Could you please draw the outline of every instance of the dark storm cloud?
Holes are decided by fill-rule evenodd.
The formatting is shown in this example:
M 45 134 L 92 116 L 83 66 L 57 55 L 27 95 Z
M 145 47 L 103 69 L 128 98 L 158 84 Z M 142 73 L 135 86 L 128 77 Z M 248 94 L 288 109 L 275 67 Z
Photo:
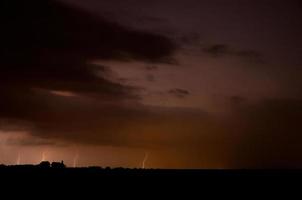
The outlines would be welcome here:
M 169 94 L 179 98 L 184 98 L 188 96 L 189 94 L 190 96 L 190 92 L 187 90 L 176 88 L 174 89 L 172 89 L 168 91 Z
M 0 89 L 3 97 L 2 106 L 9 107 L 15 107 L 13 103 L 27 96 L 31 99 L 31 90 L 36 88 L 50 90 L 65 90 L 77 93 L 83 93 L 95 96 L 108 97 L 112 96 L 117 97 L 126 97 L 131 96 L 132 88 L 106 80 L 106 72 L 104 67 L 97 67 L 88 63 L 95 59 L 114 59 L 129 60 L 136 59 L 153 62 L 164 62 L 170 59 L 175 48 L 172 42 L 166 37 L 159 35 L 140 31 L 136 31 L 91 15 L 87 13 L 77 9 L 69 7 L 51 0 L 45 1 L 32 0 L 28 1 L 6 0 L 1 2 L 2 6 L 4 10 L 1 14 L 2 29 L 1 33 L 1 53 L 0 57 L 1 73 L 1 84 Z M 9 104 L 6 106 L 4 102 Z M 35 106 L 34 102 L 31 106 Z
M 131 104 L 138 104 L 139 97 L 137 88 L 132 87 L 113 82 L 108 79 L 110 72 L 106 67 L 93 65 L 92 60 L 101 59 L 129 61 L 136 60 L 153 63 L 170 62 L 176 47 L 170 39 L 164 36 L 143 31 L 138 31 L 92 15 L 76 8 L 71 7 L 53 0 L 30 0 L 26 1 L 12 0 L 5 0 L 0 3 L 3 9 L 1 13 L 0 86 L 1 99 L 0 104 L 0 112 L 1 130 L 29 130 L 36 136 L 42 138 L 61 138 L 73 141 L 92 141 L 96 138 L 92 134 L 104 134 L 103 138 L 110 137 L 106 139 L 98 139 L 109 145 L 114 138 L 110 129 L 114 129 L 114 124 L 124 120 L 115 116 L 127 117 L 137 112 L 127 108 Z M 109 126 L 104 122 L 110 121 Z
M 170 60 L 175 47 L 169 39 L 163 36 L 146 32 L 133 30 L 122 26 L 116 23 L 97 18 L 85 12 L 56 2 L 51 0 L 43 1 L 34 0 L 26 1 L 6 0 L 1 2 L 2 6 L 4 10 L 1 14 L 1 22 L 2 26 L 1 37 L 1 54 L 0 58 L 1 72 L 1 90 L 6 90 L 10 91 L 17 90 L 20 83 L 20 90 L 27 90 L 31 87 L 44 88 L 58 90 L 70 90 L 75 92 L 115 94 L 122 93 L 123 96 L 129 90 L 121 85 L 113 83 L 101 77 L 97 77 L 96 73 L 105 75 L 104 68 L 91 66 L 88 63 L 95 59 L 115 59 L 127 61 L 134 59 L 153 62 L 164 62 Z
M 25 57 L 29 55 L 19 55 L 27 52 L 35 55 L 46 56 L 53 53 L 59 54 L 62 56 L 80 56 L 78 58 L 86 59 L 101 58 L 108 59 L 112 58 L 119 59 L 142 59 L 150 61 L 163 61 L 173 54 L 174 48 L 173 43 L 168 39 L 160 35 L 140 31 L 136 31 L 122 26 L 116 23 L 97 18 L 80 10 L 60 4 L 53 0 L 42 1 L 32 0 L 26 2 L 13 0 L 12 2 L 7 0 L 2 2 L 5 12 L 1 13 L 3 26 L 1 35 L 3 36 L 2 47 L 6 54 L 8 60 L 12 54 Z
M 213 45 L 209 45 L 205 47 L 202 47 L 202 51 L 205 53 L 215 57 L 231 56 L 235 56 L 243 59 L 246 61 L 251 62 L 262 63 L 264 62 L 262 54 L 259 53 L 259 52 L 251 50 L 245 50 L 237 49 L 225 44 L 215 44 Z
M 104 68 L 98 68 L 90 66 L 86 64 L 95 59 L 114 59 L 129 60 L 136 59 L 155 62 L 163 62 L 168 61 L 171 57 L 175 48 L 172 42 L 167 38 L 163 36 L 145 32 L 133 30 L 91 15 L 80 10 L 63 5 L 51 0 L 45 1 L 32 0 L 28 1 L 5 0 L 1 2 L 5 11 L 1 13 L 2 30 L 1 33 L 1 79 L 7 85 L 12 83 L 21 82 L 27 84 L 32 84 L 39 88 L 41 84 L 56 89 L 66 89 L 79 88 L 85 91 L 89 88 L 103 87 L 105 90 L 108 83 L 108 91 L 122 89 L 122 87 L 98 77 L 94 73 L 104 71 Z

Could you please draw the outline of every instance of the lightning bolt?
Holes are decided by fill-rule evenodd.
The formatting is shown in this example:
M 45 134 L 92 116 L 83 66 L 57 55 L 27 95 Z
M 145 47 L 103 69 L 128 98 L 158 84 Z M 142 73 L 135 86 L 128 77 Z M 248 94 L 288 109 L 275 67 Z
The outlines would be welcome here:
M 146 153 L 145 154 L 142 164 L 142 169 L 145 169 L 146 163 L 148 159 L 149 155 L 150 154 Z
M 43 151 L 42 154 L 41 162 L 46 161 L 45 151 Z
M 76 168 L 78 163 L 79 155 L 77 152 L 73 160 L 73 168 Z
M 18 154 L 17 161 L 16 160 L 16 165 L 20 165 L 21 161 L 21 157 L 19 152 Z

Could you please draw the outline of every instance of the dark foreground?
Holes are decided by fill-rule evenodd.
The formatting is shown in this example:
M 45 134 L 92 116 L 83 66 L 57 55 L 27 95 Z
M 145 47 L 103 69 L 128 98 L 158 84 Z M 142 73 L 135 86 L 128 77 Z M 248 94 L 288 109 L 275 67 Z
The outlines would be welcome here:
M 129 178 L 160 178 L 164 177 L 175 178 L 186 178 L 186 177 L 195 179 L 204 178 L 249 178 L 263 178 L 286 177 L 293 177 L 302 178 L 302 170 L 192 170 L 156 169 L 144 169 L 110 168 L 92 167 L 80 168 L 52 167 L 48 167 L 29 165 L 23 166 L 0 166 L 0 174 L 1 176 L 34 177 L 58 177 L 62 178 L 67 177 L 71 178 L 74 177 L 84 177 L 107 178 Z
M 224 191 L 232 192 L 243 191 L 250 191 L 246 194 L 254 193 L 255 188 L 263 188 L 260 190 L 267 191 L 267 187 L 272 187 L 274 192 L 280 190 L 275 188 L 281 188 L 281 192 L 284 187 L 292 186 L 299 187 L 302 176 L 302 170 L 173 170 L 151 169 L 129 169 L 119 168 L 115 169 L 94 167 L 82 168 L 49 167 L 33 166 L 0 166 L 0 183 L 2 188 L 3 184 L 7 188 L 27 188 L 26 191 L 32 191 L 33 188 L 49 193 L 49 189 L 56 192 L 62 192 L 75 195 L 82 192 L 87 191 L 98 194 L 121 195 L 125 193 L 135 194 L 139 191 L 150 195 L 166 193 L 175 195 L 179 193 L 203 195 L 205 193 L 209 193 L 212 195 L 219 195 Z

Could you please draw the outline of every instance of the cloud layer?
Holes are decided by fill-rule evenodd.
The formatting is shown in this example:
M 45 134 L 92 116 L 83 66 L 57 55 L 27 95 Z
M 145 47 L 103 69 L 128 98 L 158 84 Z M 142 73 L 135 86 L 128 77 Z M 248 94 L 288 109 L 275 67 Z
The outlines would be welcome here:
M 222 115 L 210 113 L 198 108 L 165 107 L 144 105 L 141 99 L 140 88 L 113 81 L 118 80 L 108 67 L 94 64 L 99 60 L 114 61 L 131 63 L 132 61 L 146 63 L 145 70 L 149 73 L 142 78 L 152 85 L 157 81 L 162 65 L 176 62 L 174 56 L 178 48 L 170 38 L 160 34 L 133 29 L 83 11 L 52 0 L 1 0 L 4 10 L 1 14 L 0 81 L 0 131 L 27 131 L 30 135 L 25 138 L 12 139 L 7 141 L 10 145 L 30 146 L 67 144 L 129 147 L 174 152 L 160 161 L 163 166 L 166 161 L 169 167 L 174 162 L 179 167 L 187 167 L 218 166 L 238 168 L 249 167 L 301 167 L 302 150 L 300 146 L 302 140 L 300 122 L 302 117 L 301 94 L 295 98 L 273 98 L 253 101 L 239 95 L 231 96 L 224 102 L 229 111 Z M 232 56 L 263 64 L 263 56 L 256 51 L 239 49 L 223 44 L 203 46 L 202 52 L 215 57 Z M 164 89 L 163 99 L 168 94 L 171 101 L 190 101 L 199 91 L 175 84 Z M 221 77 L 222 85 L 230 77 Z M 184 77 L 183 84 L 192 77 Z M 296 73 L 295 79 L 299 80 L 300 74 Z M 195 89 L 201 88 L 196 81 Z M 207 78 L 207 75 L 201 76 L 197 79 Z M 202 72 L 197 70 L 191 73 Z
M 202 48 L 202 50 L 203 52 L 215 57 L 231 56 L 235 56 L 236 57 L 241 58 L 246 61 L 254 63 L 262 64 L 264 63 L 263 54 L 262 56 L 259 52 L 251 50 L 244 50 L 233 48 L 231 46 L 224 44 L 216 44 L 212 45 L 209 45 Z
M 107 68 L 90 64 L 97 59 L 107 59 L 128 61 L 135 60 L 141 60 L 147 62 L 169 62 L 176 48 L 172 41 L 161 35 L 135 30 L 120 25 L 94 16 L 78 9 L 50 0 L 45 1 L 33 0 L 28 1 L 6 0 L 1 2 L 4 10 L 1 14 L 2 29 L 1 33 L 0 78 L 1 106 L 0 117 L 26 120 L 36 123 L 42 115 L 46 117 L 58 110 L 66 110 L 70 102 L 73 109 L 81 108 L 82 100 L 73 100 L 73 97 L 84 98 L 95 98 L 99 101 L 104 101 L 113 103 L 137 99 L 135 88 L 119 84 L 107 79 L 108 73 Z
M 101 18 L 73 7 L 68 6 L 53 0 L 42 1 L 36 0 L 25 1 L 7 0 L 1 2 L 5 11 L 1 13 L 2 29 L 1 33 L 0 78 L 0 91 L 1 95 L 0 110 L 0 117 L 2 124 L 2 129 L 20 129 L 28 126 L 33 135 L 43 138 L 57 138 L 72 142 L 77 142 L 114 145 L 123 139 L 113 134 L 116 128 L 115 124 L 124 124 L 142 112 L 143 108 L 134 109 L 134 105 L 139 105 L 139 96 L 137 88 L 110 81 L 111 74 L 107 67 L 94 65 L 93 60 L 117 60 L 127 62 L 134 60 L 153 63 L 166 63 L 171 61 L 176 47 L 169 38 L 157 34 L 135 30 Z

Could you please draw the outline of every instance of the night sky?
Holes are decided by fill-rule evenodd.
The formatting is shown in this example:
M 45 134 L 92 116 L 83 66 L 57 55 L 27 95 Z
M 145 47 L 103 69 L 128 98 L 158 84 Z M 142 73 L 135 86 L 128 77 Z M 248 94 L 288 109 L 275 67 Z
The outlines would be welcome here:
M 1 0 L 0 65 L 0 164 L 21 164 L 38 163 L 44 160 L 55 161 L 64 160 L 68 166 L 95 166 L 165 168 L 302 168 L 302 2 L 296 0 L 124 0 Z

